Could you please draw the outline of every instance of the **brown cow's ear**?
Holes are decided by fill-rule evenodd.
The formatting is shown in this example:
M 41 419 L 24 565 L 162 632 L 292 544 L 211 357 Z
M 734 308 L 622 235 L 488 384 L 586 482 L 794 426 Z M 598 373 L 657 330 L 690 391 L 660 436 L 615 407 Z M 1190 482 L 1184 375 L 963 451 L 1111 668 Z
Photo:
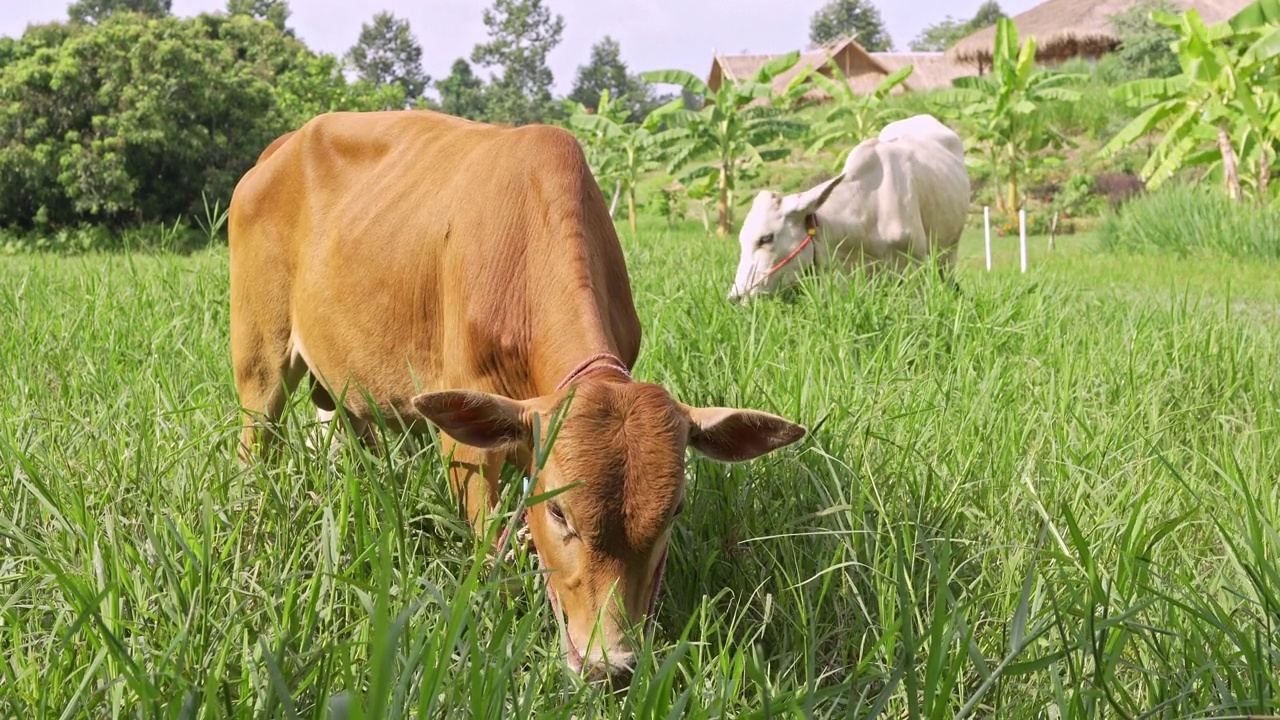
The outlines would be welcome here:
M 716 407 L 708 408 L 696 408 L 684 407 L 690 421 L 689 444 L 697 450 L 712 459 L 724 462 L 739 462 L 750 460 L 800 440 L 807 433 L 804 427 L 772 414 L 759 411 Z
M 412 399 L 413 406 L 426 418 L 460 443 L 483 449 L 497 449 L 520 441 L 528 435 L 524 406 L 518 402 L 502 396 L 467 390 L 455 390 L 420 394 Z

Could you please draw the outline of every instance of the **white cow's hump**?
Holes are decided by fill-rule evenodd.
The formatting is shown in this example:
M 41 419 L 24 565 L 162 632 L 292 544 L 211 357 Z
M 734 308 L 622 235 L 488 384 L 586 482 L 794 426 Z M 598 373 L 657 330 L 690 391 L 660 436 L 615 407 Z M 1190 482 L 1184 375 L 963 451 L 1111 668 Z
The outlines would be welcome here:
M 970 191 L 969 180 L 963 157 L 963 143 L 956 133 L 930 115 L 920 115 L 886 125 L 880 134 L 858 144 L 850 153 L 844 168 L 845 181 L 824 209 L 825 217 L 846 229 L 850 237 L 865 250 L 878 254 L 893 247 L 922 257 L 934 242 L 945 249 L 956 243 L 965 223 Z
M 957 133 L 931 115 L 922 114 L 888 124 L 881 131 L 879 139 L 886 142 L 893 141 L 911 143 L 932 142 L 942 146 L 963 161 L 963 142 Z

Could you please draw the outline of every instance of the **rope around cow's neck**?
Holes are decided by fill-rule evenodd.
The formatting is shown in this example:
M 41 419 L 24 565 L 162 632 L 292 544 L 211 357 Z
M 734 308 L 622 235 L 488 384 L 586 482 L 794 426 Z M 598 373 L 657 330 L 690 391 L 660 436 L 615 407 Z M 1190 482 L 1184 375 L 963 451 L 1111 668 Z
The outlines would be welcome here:
M 562 390 L 589 370 L 599 361 L 608 360 L 609 362 L 599 367 L 610 367 L 619 371 L 630 380 L 632 375 L 622 360 L 612 353 L 604 352 L 593 355 L 580 363 L 563 378 L 556 386 L 557 391 Z
M 771 277 L 791 262 L 808 246 L 815 241 L 818 229 L 816 213 L 805 216 L 806 235 L 803 241 L 786 257 L 772 267 L 749 287 L 747 291 L 749 293 L 767 281 Z
M 619 371 L 628 379 L 632 379 L 632 375 L 622 360 L 612 353 L 604 352 L 592 355 L 575 366 L 555 387 L 558 392 L 583 375 L 598 362 L 604 360 L 610 361 L 599 367 L 610 367 Z M 499 547 L 504 549 L 514 525 L 525 523 L 527 510 L 515 518 L 515 523 L 505 528 L 500 538 Z M 522 497 L 527 497 L 531 489 L 531 478 L 525 475 Z

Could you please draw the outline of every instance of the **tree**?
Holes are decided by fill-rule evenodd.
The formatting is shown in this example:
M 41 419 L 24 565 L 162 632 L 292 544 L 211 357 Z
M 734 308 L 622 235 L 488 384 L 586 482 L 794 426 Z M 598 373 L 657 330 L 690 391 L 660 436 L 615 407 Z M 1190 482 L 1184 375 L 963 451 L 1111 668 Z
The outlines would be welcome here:
M 411 31 L 408 20 L 398 19 L 390 12 L 384 11 L 376 14 L 372 22 L 363 24 L 357 43 L 348 51 L 346 59 L 355 69 L 360 77 L 376 85 L 396 84 L 402 88 L 408 102 L 420 97 L 431 80 L 423 71 L 421 63 L 423 50 Z
M 998 178 L 1002 173 L 1006 191 L 1003 197 L 997 191 L 997 206 L 1013 213 L 1022 206 L 1018 180 L 1039 152 L 1052 147 L 1059 148 L 1069 143 L 1064 136 L 1044 123 L 1045 106 L 1055 102 L 1076 102 L 1080 93 L 1067 87 L 1082 80 L 1079 74 L 1050 72 L 1036 67 L 1036 42 L 1032 36 L 1019 46 L 1016 26 L 1011 19 L 1001 18 L 997 23 L 992 72 L 984 76 L 960 78 L 954 81 L 956 89 L 942 93 L 938 98 L 941 103 L 962 104 L 961 116 L 976 123 L 974 138 L 984 148 L 986 160 Z
M 452 115 L 473 120 L 483 120 L 486 116 L 483 80 L 474 75 L 471 65 L 463 58 L 458 58 L 452 65 L 450 75 L 442 80 L 436 82 L 435 86 L 440 95 L 440 110 Z
M 588 63 L 578 67 L 574 85 L 568 99 L 589 108 L 594 108 L 599 104 L 602 94 L 606 92 L 615 99 L 629 93 L 631 89 L 627 66 L 620 58 L 620 47 L 617 41 L 607 35 L 601 41 L 593 45 Z
M 181 216 L 203 215 L 203 197 L 227 199 L 238 180 L 271 141 L 322 111 L 377 107 L 388 93 L 365 84 L 348 85 L 334 56 L 318 56 L 268 23 L 241 16 L 204 15 L 194 18 L 152 18 L 122 13 L 102 23 L 28 28 L 0 77 L 0 175 L 0 226 L 41 227 L 89 222 L 115 227 L 145 221 L 172 221 Z
M 810 41 L 815 47 L 853 34 L 857 42 L 868 51 L 873 52 L 887 51 L 891 49 L 892 42 L 879 11 L 869 0 L 829 0 L 827 5 L 817 11 L 811 18 Z
M 132 12 L 154 17 L 159 17 L 171 14 L 172 0 L 77 0 L 68 7 L 68 15 L 74 21 L 89 24 L 97 24 L 111 14 L 117 12 Z
M 1157 10 L 1150 14 L 1155 21 L 1179 34 L 1174 46 L 1182 74 L 1173 77 L 1138 79 L 1113 90 L 1114 98 L 1147 108 L 1100 150 L 1100 156 L 1108 157 L 1153 130 L 1162 129 L 1164 134 L 1141 174 L 1151 187 L 1157 187 L 1182 167 L 1197 164 L 1221 164 L 1225 193 L 1235 201 L 1243 197 L 1240 169 L 1242 158 L 1255 164 L 1254 184 L 1260 198 L 1269 199 L 1271 174 L 1280 130 L 1280 105 L 1273 92 L 1280 78 L 1276 60 L 1280 57 L 1280 0 L 1257 0 L 1228 21 L 1207 27 L 1194 9 L 1177 16 Z
M 879 128 L 890 120 L 890 113 L 885 109 L 884 100 L 892 90 L 902 84 L 914 70 L 913 64 L 906 66 L 886 77 L 871 94 L 863 94 L 855 91 L 835 62 L 831 62 L 830 67 L 834 77 L 830 78 L 816 73 L 811 76 L 812 82 L 829 94 L 834 102 L 813 129 L 814 139 L 806 153 L 812 155 L 838 144 L 850 147 L 877 133 Z M 838 170 L 843 167 L 844 157 L 837 153 L 834 170 Z
M 605 89 L 615 103 L 621 103 L 629 109 L 627 117 L 629 122 L 639 123 L 653 110 L 671 100 L 672 96 L 656 97 L 652 86 L 638 75 L 629 73 L 627 66 L 620 58 L 620 45 L 608 35 L 603 40 L 592 46 L 589 63 L 579 67 L 573 88 L 567 99 L 572 102 L 590 108 L 596 107 Z
M 483 18 L 491 41 L 474 47 L 471 60 L 483 67 L 501 67 L 501 75 L 489 84 L 486 91 L 486 108 L 491 119 L 516 125 L 540 121 L 545 117 L 552 103 L 551 89 L 554 79 L 547 62 L 548 53 L 559 43 L 564 27 L 563 16 L 552 14 L 541 0 L 494 0 L 494 5 L 484 11 Z
M 292 31 L 286 27 L 286 22 L 291 13 L 290 9 L 286 0 L 228 0 L 227 11 L 228 15 L 245 15 L 271 23 L 279 30 L 292 36 Z
M 916 52 L 942 52 L 949 49 L 970 33 L 968 23 L 957 20 L 948 15 L 942 20 L 934 24 L 924 27 L 917 36 L 908 45 L 909 49 Z
M 1172 50 L 1172 45 L 1179 37 L 1178 33 L 1152 20 L 1152 12 L 1176 13 L 1177 9 L 1170 0 L 1141 0 L 1136 5 L 1112 16 L 1110 20 L 1120 44 L 1116 54 L 1133 77 L 1168 77 L 1179 74 L 1179 60 Z
M 961 40 L 974 32 L 996 24 L 998 20 L 1006 16 L 996 0 L 987 0 L 967 22 L 954 19 L 949 15 L 937 23 L 925 27 L 909 45 L 910 49 L 917 52 L 941 52 L 949 49 Z
M 807 128 L 805 123 L 788 115 L 785 106 L 808 87 L 810 68 L 806 68 L 791 81 L 783 93 L 776 95 L 770 84 L 773 79 L 796 64 L 800 54 L 795 51 L 768 61 L 751 77 L 741 81 L 724 81 L 714 93 L 698 76 L 683 70 L 663 70 L 644 73 L 642 77 L 648 82 L 678 85 L 690 93 L 706 98 L 711 103 L 696 111 L 684 109 L 681 102 L 674 101 L 655 113 L 657 117 L 678 127 L 670 138 L 678 144 L 667 172 L 674 173 L 709 155 L 711 161 L 688 172 L 679 180 L 688 187 L 700 179 L 715 178 L 718 197 L 717 233 L 724 236 L 733 226 L 732 206 L 736 182 L 743 172 L 789 154 L 790 149 L 770 147 L 782 139 L 800 136 Z
M 662 120 L 662 111 L 651 113 L 640 123 L 628 121 L 629 109 L 624 103 L 611 100 L 609 90 L 605 88 L 594 111 L 581 103 L 577 104 L 570 119 L 571 127 L 587 136 L 585 144 L 594 151 L 588 156 L 594 160 L 593 173 L 601 183 L 616 179 L 622 192 L 626 193 L 629 225 L 632 234 L 637 228 L 636 187 L 644 175 L 660 165 L 670 133 L 659 131 Z M 681 101 L 675 100 L 671 108 L 679 107 Z
M 1002 9 L 996 0 L 987 0 L 977 11 L 967 24 L 971 32 L 975 32 L 997 24 L 1000 19 L 1008 17 Z

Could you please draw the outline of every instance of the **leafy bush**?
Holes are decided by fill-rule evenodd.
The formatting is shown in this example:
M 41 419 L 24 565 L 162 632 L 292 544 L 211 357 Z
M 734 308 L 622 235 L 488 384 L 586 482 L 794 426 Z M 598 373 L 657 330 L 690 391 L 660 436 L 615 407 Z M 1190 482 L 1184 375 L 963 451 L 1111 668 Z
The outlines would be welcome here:
M 370 109 L 387 106 L 386 91 L 360 85 L 352 93 L 334 59 L 316 55 L 270 23 L 243 16 L 206 15 L 185 19 L 117 13 L 97 25 L 53 25 L 29 28 L 21 40 L 6 43 L 0 68 L 0 226 L 42 230 L 50 234 L 89 221 L 118 228 L 150 221 L 167 222 L 202 211 L 202 194 L 227 200 L 236 181 L 270 142 L 318 112 L 333 109 Z
M 1101 246 L 1108 251 L 1159 251 L 1185 255 L 1200 252 L 1280 259 L 1280 208 L 1259 206 L 1245 209 L 1222 194 L 1217 188 L 1186 184 L 1172 184 L 1128 201 L 1119 212 L 1108 213 L 1100 227 Z
M 1093 193 L 1106 198 L 1109 208 L 1115 210 L 1128 199 L 1145 191 L 1145 185 L 1139 177 L 1131 173 L 1100 173 L 1094 179 Z
M 132 251 L 185 253 L 208 244 L 211 240 L 205 231 L 179 220 L 171 223 L 149 222 L 113 229 L 101 224 L 82 223 L 60 226 L 52 230 L 18 230 L 0 231 L 0 254 L 13 255 L 34 252 L 70 255 L 102 251 Z

